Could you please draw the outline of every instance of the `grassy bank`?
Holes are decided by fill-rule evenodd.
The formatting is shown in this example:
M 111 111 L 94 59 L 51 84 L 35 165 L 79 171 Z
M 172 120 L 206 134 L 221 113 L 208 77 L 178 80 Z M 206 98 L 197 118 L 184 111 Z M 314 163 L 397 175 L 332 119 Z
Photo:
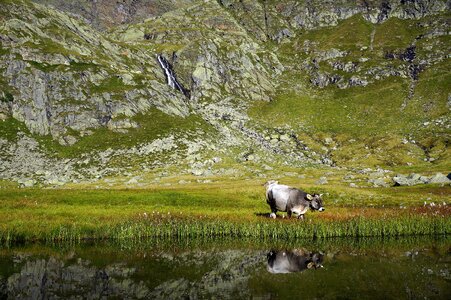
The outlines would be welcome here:
M 355 191 L 345 189 L 321 187 L 321 191 L 325 193 L 326 211 L 322 213 L 307 212 L 306 221 L 285 218 L 281 212 L 277 220 L 268 219 L 269 210 L 264 199 L 263 187 L 258 182 L 250 182 L 245 188 L 238 182 L 226 185 L 198 185 L 153 189 L 110 190 L 70 189 L 20 189 L 4 186 L 0 191 L 0 240 L 2 244 L 21 241 L 79 241 L 87 239 L 121 239 L 144 240 L 150 237 L 176 238 L 243 237 L 262 239 L 281 239 L 343 237 L 390 236 L 415 235 L 445 235 L 451 233 L 451 206 L 444 201 L 449 199 L 449 187 L 430 186 L 402 188 L 362 189 Z M 423 196 L 436 201 L 436 205 L 423 205 Z

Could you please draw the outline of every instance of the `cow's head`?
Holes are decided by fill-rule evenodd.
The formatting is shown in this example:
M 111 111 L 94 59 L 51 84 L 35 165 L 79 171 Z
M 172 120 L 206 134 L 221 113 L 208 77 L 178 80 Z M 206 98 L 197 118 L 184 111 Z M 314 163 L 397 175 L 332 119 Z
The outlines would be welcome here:
M 308 269 L 312 269 L 323 268 L 322 262 L 323 260 L 324 255 L 323 254 L 319 252 L 314 252 L 316 253 L 312 253 L 311 256 L 308 261 L 307 266 Z
M 325 209 L 323 206 L 322 194 L 306 194 L 306 201 L 307 199 L 310 203 L 310 208 L 313 210 L 317 210 L 321 212 L 325 210 Z

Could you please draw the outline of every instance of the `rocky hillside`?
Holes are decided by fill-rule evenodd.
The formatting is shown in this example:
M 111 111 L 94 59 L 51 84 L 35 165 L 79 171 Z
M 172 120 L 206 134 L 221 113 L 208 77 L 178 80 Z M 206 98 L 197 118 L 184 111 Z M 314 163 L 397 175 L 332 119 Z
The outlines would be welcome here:
M 398 1 L 362 1 L 351 4 L 347 1 L 170 1 L 80 1 L 50 0 L 22 1 L 0 0 L 0 179 L 13 180 L 26 185 L 92 181 L 111 176 L 132 176 L 145 173 L 155 178 L 171 174 L 202 176 L 270 176 L 285 166 L 327 165 L 344 167 L 409 166 L 425 169 L 445 170 L 449 165 L 449 145 L 451 97 L 449 63 L 449 27 L 451 2 L 422 0 Z M 178 90 L 168 85 L 168 71 L 182 88 Z

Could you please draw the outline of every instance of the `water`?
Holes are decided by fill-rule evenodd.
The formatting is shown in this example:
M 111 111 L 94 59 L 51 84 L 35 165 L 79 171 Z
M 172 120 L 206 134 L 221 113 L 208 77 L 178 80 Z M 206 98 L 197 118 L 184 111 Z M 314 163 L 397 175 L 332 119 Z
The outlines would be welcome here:
M 185 96 L 189 98 L 189 91 L 182 86 L 177 80 L 174 72 L 171 65 L 170 64 L 162 55 L 157 55 L 157 59 L 159 63 L 165 74 L 167 81 L 168 85 L 174 89 L 176 89 L 183 93 Z
M 150 241 L 137 244 L 119 243 L 99 243 L 72 245 L 25 245 L 0 249 L 0 299 L 106 298 L 111 299 L 246 299 L 451 299 L 451 266 L 450 239 L 419 238 L 415 239 L 379 240 L 337 240 L 284 243 L 280 242 L 232 241 Z

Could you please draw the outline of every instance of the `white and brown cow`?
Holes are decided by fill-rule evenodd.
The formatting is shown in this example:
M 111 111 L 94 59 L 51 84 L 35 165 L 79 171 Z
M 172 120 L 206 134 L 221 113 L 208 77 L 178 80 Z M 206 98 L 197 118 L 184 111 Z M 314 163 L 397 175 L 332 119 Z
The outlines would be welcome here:
M 276 218 L 277 211 L 287 212 L 289 218 L 292 214 L 296 214 L 298 219 L 304 219 L 304 214 L 309 210 L 307 209 L 317 210 L 321 212 L 325 210 L 323 206 L 322 195 L 316 194 L 310 194 L 296 188 L 280 184 L 276 181 L 272 180 L 266 183 L 266 200 L 271 209 L 270 218 Z

